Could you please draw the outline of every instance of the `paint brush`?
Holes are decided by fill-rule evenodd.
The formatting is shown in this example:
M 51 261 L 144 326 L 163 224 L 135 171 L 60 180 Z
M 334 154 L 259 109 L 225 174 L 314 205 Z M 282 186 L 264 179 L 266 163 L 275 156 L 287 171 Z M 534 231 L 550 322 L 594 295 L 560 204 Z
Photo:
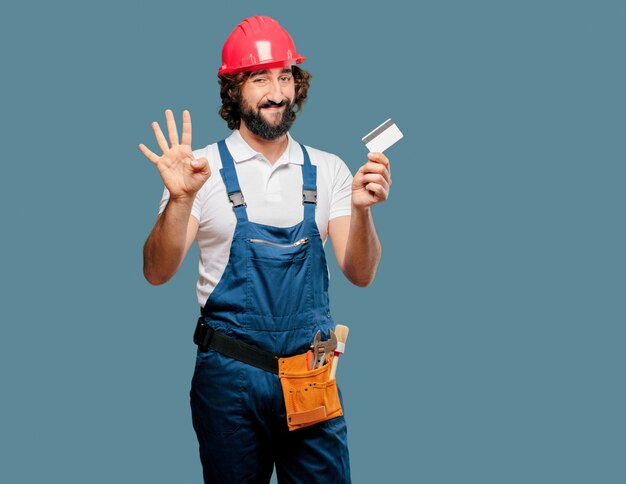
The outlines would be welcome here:
M 334 356 L 333 360 L 329 380 L 335 379 L 339 356 L 344 353 L 345 349 L 345 345 L 348 335 L 349 331 L 349 327 L 342 325 L 336 325 L 335 330 L 334 330 L 337 340 L 337 346 L 334 352 Z

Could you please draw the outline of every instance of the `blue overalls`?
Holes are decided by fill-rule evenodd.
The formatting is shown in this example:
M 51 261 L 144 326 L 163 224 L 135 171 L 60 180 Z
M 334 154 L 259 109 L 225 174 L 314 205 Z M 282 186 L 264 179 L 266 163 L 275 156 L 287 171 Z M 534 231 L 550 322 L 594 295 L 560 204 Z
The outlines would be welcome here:
M 312 165 L 306 149 L 301 145 L 304 157 L 302 168 L 304 219 L 288 229 L 249 222 L 231 154 L 223 140 L 217 143 L 223 167 L 220 171 L 233 205 L 237 220 L 228 263 L 221 279 L 209 297 L 202 311 L 204 321 L 216 330 L 279 355 L 292 355 L 306 352 L 319 329 L 326 338 L 334 325 L 329 310 L 327 269 L 323 246 L 315 218 L 316 167 Z M 211 349 L 199 349 L 190 393 L 193 423 L 198 439 L 205 483 L 258 483 L 269 482 L 275 464 L 279 483 L 350 483 L 346 425 L 343 416 L 294 431 L 288 431 L 281 385 L 277 375 L 226 356 Z

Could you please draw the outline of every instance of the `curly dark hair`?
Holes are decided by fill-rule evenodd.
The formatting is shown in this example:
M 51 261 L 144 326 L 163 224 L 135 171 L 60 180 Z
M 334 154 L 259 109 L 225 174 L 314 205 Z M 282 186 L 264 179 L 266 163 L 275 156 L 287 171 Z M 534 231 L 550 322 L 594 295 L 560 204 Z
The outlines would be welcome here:
M 243 72 L 245 73 L 218 75 L 220 87 L 220 95 L 222 100 L 222 104 L 219 110 L 219 114 L 227 123 L 229 129 L 233 130 L 239 128 L 241 116 L 240 116 L 241 88 L 252 72 Z M 309 72 L 299 67 L 294 65 L 292 69 L 295 85 L 295 91 L 294 110 L 292 113 L 292 122 L 296 117 L 296 113 L 300 111 L 307 97 L 309 87 L 312 76 Z

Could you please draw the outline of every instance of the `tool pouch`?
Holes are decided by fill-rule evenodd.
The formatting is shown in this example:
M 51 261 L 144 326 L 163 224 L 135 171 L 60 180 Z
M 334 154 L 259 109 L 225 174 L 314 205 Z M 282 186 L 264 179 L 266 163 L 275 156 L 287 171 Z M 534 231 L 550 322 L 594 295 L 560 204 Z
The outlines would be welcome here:
M 335 379 L 329 380 L 332 363 L 333 355 L 328 355 L 326 364 L 310 371 L 306 353 L 292 357 L 279 359 L 279 377 L 281 382 L 287 414 L 287 422 L 289 430 L 294 430 L 308 426 L 343 415 L 342 408 Z

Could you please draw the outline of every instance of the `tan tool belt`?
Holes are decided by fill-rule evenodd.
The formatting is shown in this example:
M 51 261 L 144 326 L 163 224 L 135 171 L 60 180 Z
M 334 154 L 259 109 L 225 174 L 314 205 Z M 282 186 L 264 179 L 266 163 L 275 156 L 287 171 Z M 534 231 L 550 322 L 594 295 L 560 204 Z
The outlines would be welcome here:
M 328 356 L 324 365 L 313 370 L 309 369 L 309 357 L 304 353 L 293 357 L 279 358 L 278 365 L 278 372 L 282 387 L 287 413 L 287 421 L 289 430 L 294 430 L 308 426 L 343 415 L 342 408 L 335 379 L 329 380 L 332 363 L 333 355 Z

